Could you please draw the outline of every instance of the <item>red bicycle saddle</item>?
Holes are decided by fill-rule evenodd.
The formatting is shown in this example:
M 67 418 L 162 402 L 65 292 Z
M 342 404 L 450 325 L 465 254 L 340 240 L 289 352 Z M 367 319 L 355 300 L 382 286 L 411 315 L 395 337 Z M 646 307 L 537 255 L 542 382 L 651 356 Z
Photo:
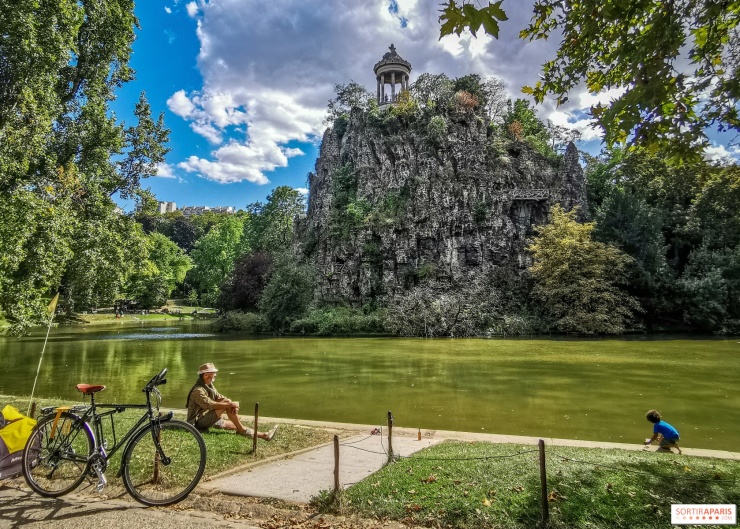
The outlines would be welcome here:
M 91 395 L 102 390 L 106 389 L 106 386 L 102 385 L 77 384 L 76 387 L 79 391 L 86 395 Z

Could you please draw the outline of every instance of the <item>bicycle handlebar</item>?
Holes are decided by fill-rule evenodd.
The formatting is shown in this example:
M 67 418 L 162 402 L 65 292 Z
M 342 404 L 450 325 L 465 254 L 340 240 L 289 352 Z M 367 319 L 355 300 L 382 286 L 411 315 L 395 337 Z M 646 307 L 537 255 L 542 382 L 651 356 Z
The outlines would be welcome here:
M 157 386 L 166 384 L 166 380 L 165 377 L 167 372 L 167 368 L 164 368 L 159 374 L 152 378 L 142 390 L 142 391 L 147 393 L 153 391 Z

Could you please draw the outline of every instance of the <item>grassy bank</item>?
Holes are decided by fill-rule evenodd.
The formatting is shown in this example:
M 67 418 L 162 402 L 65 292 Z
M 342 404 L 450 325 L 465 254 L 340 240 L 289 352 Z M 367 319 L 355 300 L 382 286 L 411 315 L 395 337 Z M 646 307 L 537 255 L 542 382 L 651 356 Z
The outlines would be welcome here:
M 203 435 L 207 450 L 207 464 L 203 479 L 251 462 L 326 443 L 331 442 L 335 433 L 320 429 L 282 424 L 274 439 L 269 443 L 263 440 L 258 440 L 256 455 L 252 453 L 252 439 L 246 439 L 230 432 L 211 429 L 208 433 Z M 115 415 L 115 431 L 119 439 L 132 427 L 143 413 L 143 410 L 129 410 Z M 112 486 L 122 486 L 121 480 L 115 476 L 120 464 L 121 449 L 112 457 L 107 476 Z M 4 396 L 0 400 L 0 407 L 10 403 L 25 414 L 28 408 L 28 397 Z M 39 411 L 44 406 L 79 405 L 82 401 L 71 402 L 54 399 L 37 399 Z M 104 423 L 105 434 L 110 447 L 113 443 L 109 418 Z M 267 432 L 276 424 L 261 421 L 257 430 Z M 248 427 L 252 427 L 251 421 L 242 420 Z M 176 418 L 184 420 L 184 416 L 175 414 Z
M 390 465 L 344 492 L 341 501 L 341 511 L 379 519 L 397 520 L 413 525 L 467 529 L 536 527 L 541 521 L 541 488 L 538 453 L 530 446 L 485 443 L 445 442 Z M 546 457 L 548 501 L 552 528 L 623 528 L 628 529 L 670 527 L 670 504 L 740 503 L 740 462 L 660 453 L 586 448 L 548 447 Z M 327 494 L 315 502 L 320 506 L 329 499 Z

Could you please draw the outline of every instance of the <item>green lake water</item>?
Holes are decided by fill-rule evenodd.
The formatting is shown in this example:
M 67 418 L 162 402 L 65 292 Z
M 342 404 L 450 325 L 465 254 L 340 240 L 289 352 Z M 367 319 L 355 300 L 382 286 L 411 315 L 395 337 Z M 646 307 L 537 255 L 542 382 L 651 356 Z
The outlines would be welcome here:
M 183 407 L 199 365 L 212 360 L 220 370 L 214 385 L 222 393 L 242 403 L 242 413 L 249 414 L 257 401 L 264 416 L 382 425 L 390 409 L 398 426 L 419 428 L 638 443 L 651 435 L 652 427 L 643 417 L 648 408 L 657 408 L 680 432 L 683 446 L 737 451 L 740 440 L 740 339 L 444 339 L 352 338 L 246 338 L 212 334 L 204 324 L 179 325 L 154 322 L 147 324 L 52 328 L 36 390 L 38 396 L 80 400 L 74 387 L 78 382 L 107 385 L 99 400 L 110 402 L 142 402 L 141 387 L 165 366 L 169 370 L 168 383 L 162 387 L 163 406 Z M 0 337 L 0 394 L 30 395 L 46 329 L 21 339 Z

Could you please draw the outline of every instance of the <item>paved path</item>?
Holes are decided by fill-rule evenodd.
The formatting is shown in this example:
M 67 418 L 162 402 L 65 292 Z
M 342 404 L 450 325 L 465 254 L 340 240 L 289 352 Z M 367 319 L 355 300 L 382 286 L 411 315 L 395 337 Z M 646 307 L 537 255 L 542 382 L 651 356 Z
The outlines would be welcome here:
M 57 529 L 109 528 L 148 529 L 155 527 L 159 529 L 259 529 L 258 527 L 242 520 L 234 521 L 226 520 L 220 515 L 195 510 L 181 511 L 166 509 L 150 509 L 131 501 L 85 496 L 73 494 L 59 498 L 43 498 L 28 490 L 17 490 L 0 485 L 0 529 L 15 529 L 20 527 L 32 529 L 46 527 Z
M 270 497 L 295 502 L 307 502 L 322 490 L 331 490 L 334 486 L 334 443 L 322 447 L 300 453 L 288 458 L 249 468 L 245 471 L 233 473 L 201 484 L 201 488 L 237 495 L 247 496 Z M 345 487 L 358 482 L 380 469 L 388 461 L 387 448 L 387 437 L 379 435 L 361 435 L 341 440 L 339 450 L 339 481 L 341 486 Z M 393 450 L 395 455 L 408 456 L 419 450 L 440 442 L 442 439 L 424 438 L 418 441 L 417 438 L 393 436 Z M 366 431 L 373 429 L 368 427 Z

